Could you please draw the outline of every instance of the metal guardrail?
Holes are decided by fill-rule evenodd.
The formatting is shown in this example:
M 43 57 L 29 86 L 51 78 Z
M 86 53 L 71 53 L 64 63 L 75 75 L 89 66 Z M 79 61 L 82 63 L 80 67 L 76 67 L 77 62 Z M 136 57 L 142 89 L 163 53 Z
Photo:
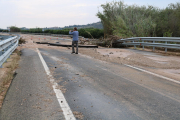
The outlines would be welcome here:
M 122 42 L 122 44 L 127 46 L 132 45 L 136 48 L 136 46 L 142 46 L 144 51 L 144 46 L 151 46 L 153 47 L 153 51 L 154 51 L 156 46 L 157 47 L 165 48 L 165 52 L 167 52 L 167 48 L 169 48 L 180 49 L 180 44 L 176 44 L 179 43 L 180 43 L 180 38 L 178 37 L 132 37 L 134 38 L 130 38 L 117 40 L 118 42 Z
M 0 68 L 2 68 L 3 63 L 9 58 L 12 53 L 18 46 L 19 41 L 20 37 L 21 36 L 16 36 L 8 39 L 2 40 L 0 42 Z

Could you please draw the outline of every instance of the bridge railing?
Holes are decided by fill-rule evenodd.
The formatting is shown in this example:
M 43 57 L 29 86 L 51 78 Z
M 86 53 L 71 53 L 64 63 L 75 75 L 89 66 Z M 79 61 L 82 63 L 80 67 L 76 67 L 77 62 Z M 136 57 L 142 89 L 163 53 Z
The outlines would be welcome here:
M 143 48 L 144 51 L 144 46 L 149 46 L 153 47 L 153 51 L 154 51 L 156 46 L 157 47 L 165 48 L 165 52 L 167 52 L 167 48 L 180 49 L 180 37 L 131 37 L 133 38 L 121 39 L 117 41 L 120 42 L 124 45 L 128 46 L 132 46 L 133 45 L 136 49 L 136 46 L 142 46 Z
M 15 36 L 13 37 L 8 39 L 2 40 L 0 42 L 0 68 L 2 68 L 3 63 L 8 59 L 13 52 L 18 46 L 19 41 L 20 37 L 21 36 Z

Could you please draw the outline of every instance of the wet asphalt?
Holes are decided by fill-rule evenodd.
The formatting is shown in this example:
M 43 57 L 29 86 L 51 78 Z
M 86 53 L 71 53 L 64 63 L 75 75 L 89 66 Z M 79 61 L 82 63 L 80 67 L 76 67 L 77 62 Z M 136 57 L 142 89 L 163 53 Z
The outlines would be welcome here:
M 168 120 L 173 119 L 175 120 L 180 119 L 180 85 L 145 73 L 123 66 L 125 65 L 104 62 L 90 58 L 80 54 L 70 54 L 71 51 L 67 50 L 63 50 L 39 49 L 42 55 L 48 66 L 52 71 L 57 83 L 63 88 L 65 97 L 69 105 L 73 112 L 78 112 L 83 114 L 84 120 L 89 119 L 95 120 L 99 119 L 108 120 L 142 120 L 147 119 L 149 120 L 166 119 Z

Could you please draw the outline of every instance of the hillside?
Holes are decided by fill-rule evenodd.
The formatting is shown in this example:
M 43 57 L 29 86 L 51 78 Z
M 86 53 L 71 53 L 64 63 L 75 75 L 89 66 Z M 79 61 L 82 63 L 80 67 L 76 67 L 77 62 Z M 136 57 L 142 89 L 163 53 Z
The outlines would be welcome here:
M 66 26 L 63 28 L 62 29 L 68 28 L 72 28 L 77 27 L 78 29 L 83 28 L 94 28 L 103 29 L 103 26 L 101 22 L 96 22 L 98 23 L 94 23 L 85 25 L 74 25 Z

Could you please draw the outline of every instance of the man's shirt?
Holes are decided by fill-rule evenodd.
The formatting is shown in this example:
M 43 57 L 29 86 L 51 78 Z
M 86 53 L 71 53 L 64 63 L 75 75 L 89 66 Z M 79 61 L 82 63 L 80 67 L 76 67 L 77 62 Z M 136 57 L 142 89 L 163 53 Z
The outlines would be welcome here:
M 69 34 L 73 35 L 73 41 L 78 41 L 79 39 L 79 32 L 77 31 L 72 31 L 74 32 L 69 31 Z

